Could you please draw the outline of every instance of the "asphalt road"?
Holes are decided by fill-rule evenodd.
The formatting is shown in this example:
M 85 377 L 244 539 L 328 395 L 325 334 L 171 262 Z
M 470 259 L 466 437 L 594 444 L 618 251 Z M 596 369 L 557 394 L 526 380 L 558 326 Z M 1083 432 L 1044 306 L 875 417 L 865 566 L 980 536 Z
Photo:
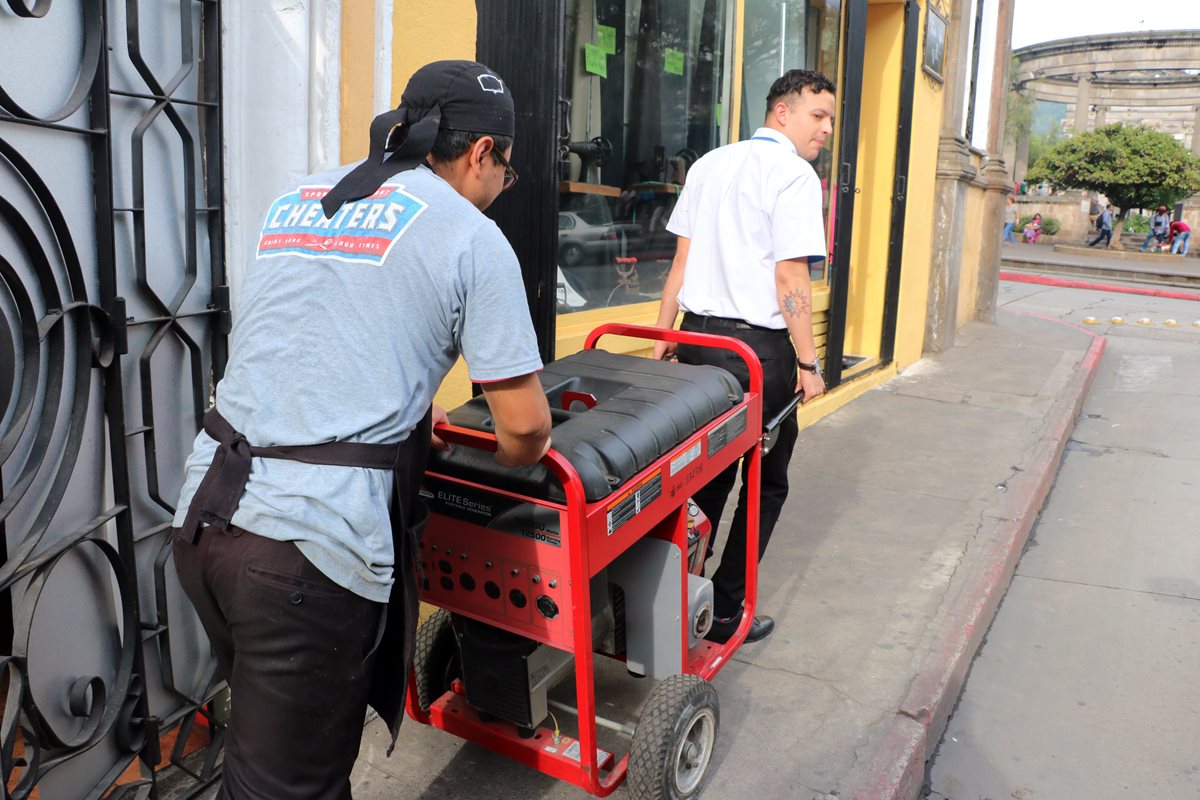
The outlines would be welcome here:
M 1000 288 L 1003 306 L 1082 324 L 1089 316 L 1101 324 L 1085 326 L 1109 337 L 1108 346 L 1048 499 L 1009 590 L 975 662 L 929 772 L 929 797 L 935 800 L 1187 800 L 1200 797 L 1200 680 L 1200 503 L 1200 322 L 1200 302 L 1006 283 Z

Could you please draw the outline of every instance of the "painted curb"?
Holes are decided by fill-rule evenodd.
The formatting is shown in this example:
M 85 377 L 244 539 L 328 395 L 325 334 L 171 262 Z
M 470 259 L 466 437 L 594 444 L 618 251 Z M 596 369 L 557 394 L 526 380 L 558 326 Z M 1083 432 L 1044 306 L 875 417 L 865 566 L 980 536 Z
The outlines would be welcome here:
M 980 557 L 981 568 L 968 578 L 958 593 L 955 607 L 941 620 L 941 629 L 934 632 L 932 647 L 895 715 L 863 761 L 864 766 L 851 773 L 842 783 L 838 796 L 850 800 L 917 800 L 923 789 L 927 762 L 941 738 L 974 657 L 1008 587 L 1027 540 L 1055 480 L 1062 455 L 1086 395 L 1094 379 L 1107 342 L 1104 336 L 1069 323 L 1040 315 L 1008 311 L 1017 314 L 1045 319 L 1085 332 L 1094 338 L 1070 382 L 1047 416 L 1049 421 L 1021 474 L 1009 483 L 1009 491 L 1000 509 L 993 538 Z
M 1037 275 L 1001 271 L 998 279 L 1013 282 L 1038 284 L 1064 288 L 1073 288 L 1149 296 L 1172 299 L 1200 301 L 1200 293 L 1188 292 L 1180 292 L 1100 283 L 1084 281 L 1076 281 Z

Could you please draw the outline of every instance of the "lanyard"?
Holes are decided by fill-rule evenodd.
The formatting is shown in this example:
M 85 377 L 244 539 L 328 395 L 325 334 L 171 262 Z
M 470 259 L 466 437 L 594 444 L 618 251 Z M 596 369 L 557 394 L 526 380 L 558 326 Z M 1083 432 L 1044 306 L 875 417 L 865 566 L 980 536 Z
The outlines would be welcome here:
M 775 139 L 771 137 L 763 136 L 753 136 L 750 140 L 758 140 L 769 141 L 778 144 L 782 144 Z

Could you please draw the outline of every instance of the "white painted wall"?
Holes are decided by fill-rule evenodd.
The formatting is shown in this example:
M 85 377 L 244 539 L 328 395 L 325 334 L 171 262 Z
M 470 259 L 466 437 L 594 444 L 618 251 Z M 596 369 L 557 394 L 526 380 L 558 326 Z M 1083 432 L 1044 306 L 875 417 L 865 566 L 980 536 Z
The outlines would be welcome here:
M 340 0 L 268 0 L 228 6 L 223 18 L 222 43 L 226 253 L 228 277 L 235 310 L 247 262 L 254 257 L 256 240 L 266 209 L 282 187 L 311 172 L 337 165 L 339 149 Z
M 999 4 L 998 0 L 985 0 L 982 11 L 983 22 L 979 39 L 980 48 L 978 80 L 975 97 L 975 113 L 973 129 L 963 133 L 972 146 L 979 150 L 986 151 L 993 67 L 995 55 L 995 39 L 998 20 Z M 967 56 L 968 60 L 972 57 L 974 42 L 975 13 L 978 7 L 975 0 L 958 0 L 967 3 L 967 12 L 964 19 L 969 37 Z M 963 106 L 963 120 L 967 119 L 971 98 L 969 92 L 964 92 L 962 100 Z
M 972 146 L 986 152 L 992 87 L 994 77 L 993 72 L 996 50 L 996 38 L 999 9 L 999 0 L 986 0 L 983 11 L 983 22 L 980 39 L 980 53 L 979 72 L 975 98 L 976 106 L 973 131 L 969 132 Z M 998 78 L 1003 81 L 1007 79 L 1007 71 Z

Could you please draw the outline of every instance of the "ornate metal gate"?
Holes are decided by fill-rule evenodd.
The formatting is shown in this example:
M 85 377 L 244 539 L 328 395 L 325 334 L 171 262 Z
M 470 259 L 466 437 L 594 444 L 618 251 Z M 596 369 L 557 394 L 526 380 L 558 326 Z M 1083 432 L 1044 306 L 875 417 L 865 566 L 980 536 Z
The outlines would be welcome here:
M 0 4 L 0 548 L 0 679 L 5 690 L 0 728 L 0 796 L 43 798 L 160 797 L 165 791 L 153 768 L 167 759 L 186 767 L 190 792 L 212 782 L 219 741 L 184 759 L 184 742 L 209 741 L 218 730 L 205 705 L 215 690 L 208 644 L 176 581 L 170 557 L 170 522 L 186 454 L 224 363 L 229 311 L 224 283 L 220 115 L 220 0 L 3 0 Z

